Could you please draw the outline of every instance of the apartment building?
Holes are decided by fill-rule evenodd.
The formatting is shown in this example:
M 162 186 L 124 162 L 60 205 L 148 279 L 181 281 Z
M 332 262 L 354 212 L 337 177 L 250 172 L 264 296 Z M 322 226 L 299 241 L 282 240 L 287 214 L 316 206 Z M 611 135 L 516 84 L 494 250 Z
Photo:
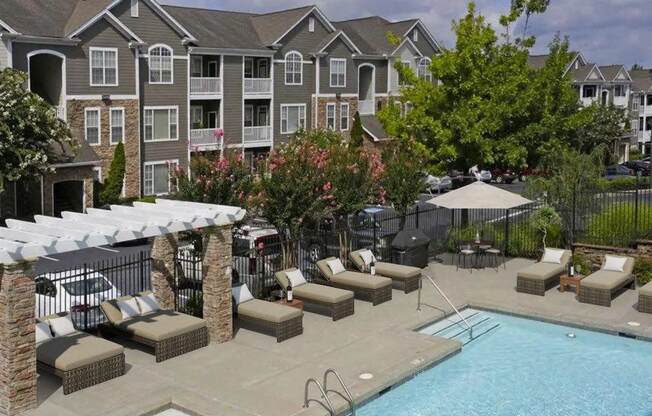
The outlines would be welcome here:
M 3 0 L 0 4 L 0 68 L 9 66 L 29 73 L 28 87 L 56 107 L 60 118 L 67 122 L 81 149 L 75 156 L 61 155 L 54 173 L 36 181 L 11 184 L 0 197 L 0 217 L 28 217 L 40 213 L 55 215 L 64 210 L 82 211 L 93 204 L 93 187 L 106 177 L 117 143 L 124 143 L 127 167 L 123 193 L 125 197 L 165 194 L 174 190 L 173 169 L 187 169 L 193 155 L 208 152 L 219 154 L 226 149 L 241 150 L 249 159 L 263 155 L 301 129 L 328 128 L 349 134 L 355 112 L 360 112 L 369 145 L 388 139 L 374 113 L 400 92 L 401 80 L 393 66 L 397 61 L 411 67 L 423 78 L 431 79 L 426 66 L 441 47 L 419 19 L 395 22 L 375 17 L 333 23 L 315 6 L 258 14 L 159 5 L 156 0 L 71 0 L 57 3 L 48 0 Z M 388 31 L 402 38 L 402 43 L 397 47 L 386 40 Z
M 630 73 L 623 65 L 599 65 L 588 62 L 580 52 L 572 52 L 572 58 L 566 69 L 566 74 L 570 79 L 578 94 L 579 103 L 583 106 L 587 106 L 597 103 L 604 105 L 612 105 L 626 110 L 630 118 L 633 113 L 632 109 L 633 89 L 634 82 Z M 635 144 L 636 129 L 638 125 L 638 118 L 635 123 L 631 122 L 632 132 L 616 141 L 614 149 L 622 161 L 628 160 L 628 156 L 631 145 Z M 534 55 L 529 57 L 529 65 L 536 69 L 543 68 L 549 55 Z
M 632 89 L 630 107 L 630 111 L 632 122 L 632 126 L 634 133 L 634 143 L 644 155 L 649 156 L 652 152 L 652 142 L 651 138 L 652 130 L 652 70 L 648 69 L 630 70 L 629 72 L 632 79 Z

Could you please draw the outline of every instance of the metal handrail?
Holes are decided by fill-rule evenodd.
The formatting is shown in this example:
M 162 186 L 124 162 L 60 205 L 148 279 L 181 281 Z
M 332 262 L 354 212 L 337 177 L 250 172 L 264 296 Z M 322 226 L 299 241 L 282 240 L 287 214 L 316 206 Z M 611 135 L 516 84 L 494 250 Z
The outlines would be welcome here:
M 332 392 L 337 394 L 341 397 L 348 402 L 350 408 L 353 416 L 355 416 L 356 410 L 352 395 L 337 371 L 329 368 L 325 371 L 323 380 L 323 386 L 326 393 Z M 340 385 L 343 389 L 347 396 L 336 390 L 330 390 L 327 388 L 328 374 L 333 374 L 337 379 Z
M 306 382 L 304 392 L 304 408 L 308 408 L 309 402 L 313 401 L 318 403 L 322 406 L 328 410 L 330 415 L 334 416 L 335 414 L 334 408 L 324 389 L 321 384 L 317 380 L 313 378 L 309 378 Z M 316 385 L 320 392 L 322 397 L 326 402 L 326 406 L 322 401 L 314 399 L 308 399 L 309 387 L 311 383 Z
M 467 328 L 469 332 L 471 340 L 473 337 L 473 328 L 463 316 L 437 284 L 434 281 L 431 277 L 424 273 L 422 276 L 428 279 L 433 286 L 437 291 L 451 307 Z M 417 310 L 420 311 L 421 309 L 421 295 L 422 285 L 420 280 L 418 296 L 418 305 Z

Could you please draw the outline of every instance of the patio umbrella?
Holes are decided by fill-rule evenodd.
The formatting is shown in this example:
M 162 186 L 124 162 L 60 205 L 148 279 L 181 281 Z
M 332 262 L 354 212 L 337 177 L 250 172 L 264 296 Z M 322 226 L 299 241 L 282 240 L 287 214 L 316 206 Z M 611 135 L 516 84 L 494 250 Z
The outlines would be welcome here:
M 471 184 L 449 192 L 443 195 L 435 197 L 426 202 L 441 207 L 451 209 L 510 209 L 534 202 L 519 195 L 485 183 L 478 181 Z

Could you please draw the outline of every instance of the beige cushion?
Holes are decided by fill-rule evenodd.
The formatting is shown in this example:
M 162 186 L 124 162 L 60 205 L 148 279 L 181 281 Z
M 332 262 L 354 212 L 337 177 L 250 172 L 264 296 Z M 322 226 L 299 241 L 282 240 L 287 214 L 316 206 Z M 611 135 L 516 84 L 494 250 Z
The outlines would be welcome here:
M 376 268 L 376 273 L 379 275 L 391 278 L 395 280 L 405 280 L 416 277 L 421 275 L 421 269 L 414 267 L 384 262 L 377 262 L 375 266 Z
M 171 311 L 161 310 L 147 315 L 135 317 L 115 324 L 117 328 L 129 334 L 134 335 L 153 341 L 159 341 L 183 334 L 207 326 L 204 320 L 184 314 Z
M 545 263 L 562 264 L 563 256 L 565 254 L 565 250 L 550 248 L 546 248 L 542 257 L 541 262 Z
M 299 309 L 288 306 L 256 299 L 254 299 L 238 305 L 237 310 L 238 315 L 263 320 L 269 322 L 280 323 L 303 315 L 303 312 Z
M 377 289 L 383 287 L 392 285 L 392 280 L 388 278 L 377 275 L 373 276 L 369 274 L 350 271 L 346 271 L 331 277 L 331 281 L 335 283 L 356 287 L 368 289 Z
M 648 296 L 652 297 L 652 281 L 651 281 L 639 289 L 639 293 L 644 296 Z
M 78 332 L 69 335 L 55 338 L 48 341 L 37 346 L 37 360 L 50 366 L 63 371 L 67 371 L 124 353 L 124 349 L 122 346 L 98 337 Z
M 343 264 L 339 258 L 335 258 L 326 261 L 327 265 L 331 271 L 332 274 L 335 275 L 339 274 L 346 271 L 346 270 Z
M 341 302 L 354 297 L 354 293 L 350 291 L 312 283 L 308 283 L 296 288 L 293 291 L 295 297 L 306 300 L 312 300 L 324 303 L 331 303 L 333 304 Z
M 358 251 L 354 251 L 350 252 L 349 257 L 352 262 L 356 268 L 360 271 L 367 271 L 367 267 L 360 253 L 363 250 L 356 250 Z
M 326 280 L 330 280 L 333 275 L 333 274 L 330 268 L 327 263 L 327 261 L 333 260 L 336 258 L 332 257 L 330 257 L 325 259 L 319 260 L 316 264 L 319 270 L 322 275 Z
M 622 286 L 626 281 L 631 279 L 631 274 L 627 273 L 610 271 L 600 270 L 583 279 L 580 286 L 601 289 L 608 289 L 610 290 Z
M 566 266 L 558 264 L 550 263 L 535 263 L 517 272 L 517 276 L 529 279 L 536 280 L 546 280 L 555 276 L 560 275 L 566 271 Z
M 117 301 L 120 300 L 127 300 L 133 298 L 132 296 L 124 296 L 117 299 L 103 302 L 100 306 L 102 310 L 108 321 L 112 323 L 121 322 L 123 318 L 122 319 L 122 314 L 118 306 Z
M 275 273 L 275 277 L 280 286 L 285 290 L 285 288 L 287 288 L 289 284 L 289 280 L 286 273 L 289 271 L 296 270 L 296 268 L 292 268 L 284 270 Z

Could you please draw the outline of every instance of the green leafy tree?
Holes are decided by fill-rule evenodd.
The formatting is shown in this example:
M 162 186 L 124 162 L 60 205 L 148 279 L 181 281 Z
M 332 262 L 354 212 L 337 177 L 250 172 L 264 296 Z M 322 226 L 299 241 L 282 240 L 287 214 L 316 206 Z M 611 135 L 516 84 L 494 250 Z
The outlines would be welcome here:
M 99 196 L 99 201 L 101 205 L 116 204 L 120 202 L 126 169 L 126 162 L 123 142 L 121 142 L 116 147 L 114 151 L 114 155 L 109 168 L 109 172 Z
M 351 130 L 351 138 L 350 142 L 353 147 L 359 147 L 363 146 L 364 134 L 359 112 L 356 112 L 354 116 L 353 122 Z
M 0 136 L 2 141 L 0 145 L 0 192 L 4 191 L 5 181 L 15 181 L 25 178 L 35 178 L 53 171 L 52 165 L 73 156 L 76 148 L 70 132 L 65 123 L 58 119 L 56 109 L 39 96 L 26 89 L 27 77 L 25 73 L 8 68 L 0 71 Z
M 584 153 L 590 153 L 595 147 L 604 146 L 613 150 L 613 144 L 619 140 L 627 134 L 626 127 L 628 120 L 624 109 L 619 108 L 612 105 L 603 105 L 596 103 L 583 108 L 573 115 L 569 120 L 569 127 L 571 131 L 570 140 L 571 146 Z
M 561 218 L 552 206 L 545 206 L 534 212 L 531 219 L 531 223 L 536 230 L 540 233 L 543 248 L 546 249 L 546 239 L 551 229 L 561 226 Z
M 637 63 L 636 63 L 632 65 L 631 68 L 632 71 L 637 70 L 644 70 L 644 67 L 641 65 Z

